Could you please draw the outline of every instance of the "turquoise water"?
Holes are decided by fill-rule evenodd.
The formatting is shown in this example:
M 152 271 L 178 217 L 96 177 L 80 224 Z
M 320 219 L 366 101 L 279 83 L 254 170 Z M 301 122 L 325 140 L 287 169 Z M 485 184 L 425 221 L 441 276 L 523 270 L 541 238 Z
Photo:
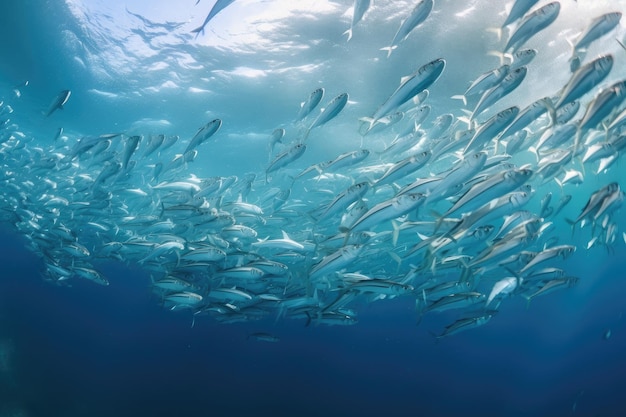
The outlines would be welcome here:
M 436 117 L 449 113 L 456 118 L 448 137 L 460 136 L 478 97 L 470 98 L 466 107 L 457 98 L 479 75 L 500 66 L 500 59 L 488 52 L 503 49 L 505 41 L 486 29 L 500 26 L 511 4 L 436 1 L 432 12 L 387 58 L 385 48 L 417 2 L 374 2 L 347 42 L 343 32 L 350 27 L 352 2 L 268 2 L 240 0 L 220 12 L 197 38 L 191 31 L 203 22 L 213 2 L 194 4 L 87 2 L 54 3 L 31 1 L 3 6 L 0 91 L 6 108 L 4 131 L 13 133 L 2 142 L 3 271 L 0 275 L 0 415 L 177 415 L 197 413 L 220 415 L 466 415 L 621 415 L 624 381 L 623 282 L 624 220 L 618 204 L 593 226 L 571 228 L 567 221 L 578 217 L 592 193 L 613 182 L 623 185 L 621 151 L 605 171 L 579 154 L 554 175 L 532 176 L 532 196 L 523 209 L 540 215 L 542 198 L 552 192 L 552 209 L 564 194 L 573 197 L 557 216 L 540 219 L 545 230 L 511 252 L 537 252 L 564 244 L 577 247 L 567 259 L 553 259 L 540 266 L 560 268 L 577 282 L 541 296 L 517 263 L 507 269 L 490 263 L 470 264 L 498 241 L 454 244 L 429 258 L 425 251 L 407 254 L 421 240 L 442 232 L 433 224 L 417 231 L 408 227 L 411 221 L 436 222 L 453 204 L 441 198 L 395 218 L 395 226 L 405 225 L 395 241 L 391 219 L 364 228 L 371 234 L 355 259 L 316 276 L 313 271 L 346 242 L 330 247 L 324 240 L 337 234 L 343 209 L 320 221 L 319 210 L 353 183 L 367 182 L 366 204 L 371 208 L 394 197 L 400 188 L 419 178 L 439 177 L 459 158 L 450 151 L 431 158 L 426 165 L 385 185 L 375 184 L 387 168 L 412 154 L 385 150 L 409 124 L 412 102 L 403 105 L 404 117 L 398 124 L 363 135 L 362 117 L 371 117 L 406 76 L 439 57 L 447 62 L 441 76 L 428 87 L 430 114 L 420 127 L 428 139 L 419 150 L 433 152 L 445 136 L 434 135 Z M 622 2 L 563 1 L 557 20 L 523 45 L 538 51 L 521 86 L 476 117 L 478 124 L 511 105 L 522 109 L 541 97 L 557 97 L 570 78 L 571 42 L 600 14 L 626 10 Z M 208 201 L 257 233 L 253 240 L 233 239 L 228 247 L 214 239 L 226 233 L 200 222 L 197 212 L 174 212 L 173 206 L 199 200 L 157 189 L 175 182 L 216 177 L 224 184 Z M 625 77 L 622 25 L 590 44 L 582 65 L 605 53 L 615 60 L 610 74 L 580 99 L 579 120 L 599 92 Z M 436 298 L 428 292 L 436 284 L 459 281 L 482 295 L 482 304 L 448 311 L 427 311 Z M 258 256 L 287 264 L 289 275 L 240 280 L 224 272 Z M 198 146 L 195 158 L 154 177 L 154 165 L 176 162 L 198 129 L 216 118 L 223 122 L 218 132 Z M 185 255 L 208 241 L 225 250 L 227 261 L 185 271 Z M 360 148 L 371 152 L 363 162 L 318 176 L 316 170 L 298 177 L 307 168 Z M 539 162 L 529 149 L 549 121 L 546 116 L 528 128 L 530 139 L 506 161 L 538 171 Z M 344 274 L 357 272 L 378 280 L 409 286 L 389 294 L 361 293 Z M 257 239 L 280 239 L 283 231 L 302 245 L 301 258 L 285 260 L 278 249 L 261 248 Z M 111 153 L 70 155 L 80 138 L 112 134 Z M 141 136 L 137 150 L 129 155 L 127 175 L 96 180 L 104 168 L 120 161 L 131 136 Z M 191 292 L 203 298 L 197 305 L 154 283 L 172 274 L 191 283 Z M 346 107 L 324 125 L 310 129 L 319 111 L 342 92 L 350 94 Z M 270 160 L 298 143 L 306 143 L 305 154 L 274 172 Z M 326 91 L 318 107 L 302 122 L 295 122 L 302 102 L 320 86 Z M 255 304 L 215 298 L 219 289 L 234 287 L 255 298 Z M 173 147 L 144 155 L 150 138 L 180 136 Z M 449 336 L 451 325 L 468 317 L 488 317 L 484 324 Z M 516 288 L 485 305 L 497 282 L 513 276 Z M 72 90 L 64 109 L 44 116 L 61 90 Z M 162 220 L 178 226 L 171 235 L 146 232 Z M 313 299 L 314 307 L 297 310 L 284 305 L 300 297 Z M 558 185 L 566 169 L 579 171 L 585 180 Z M 77 268 L 94 269 L 108 287 L 80 276 Z M 467 254 L 450 272 L 434 261 Z M 270 154 L 269 134 L 284 127 L 286 135 Z M 282 207 L 274 207 L 274 194 L 287 187 L 291 193 Z M 246 216 L 238 202 L 256 205 L 264 214 Z M 173 235 L 182 239 L 182 249 L 159 247 Z M 583 134 L 580 149 L 590 150 L 595 132 Z M 109 201 L 105 208 L 82 209 L 83 202 Z M 504 154 L 488 145 L 483 150 L 490 156 Z M 504 220 L 501 214 L 489 222 L 498 229 Z M 558 149 L 573 149 L 573 137 Z M 403 280 L 417 268 L 420 277 Z M 51 195 L 71 200 L 67 207 Z M 48 156 L 56 163 L 42 169 Z M 57 237 L 67 229 L 72 239 Z M 91 185 L 81 191 L 80 179 Z

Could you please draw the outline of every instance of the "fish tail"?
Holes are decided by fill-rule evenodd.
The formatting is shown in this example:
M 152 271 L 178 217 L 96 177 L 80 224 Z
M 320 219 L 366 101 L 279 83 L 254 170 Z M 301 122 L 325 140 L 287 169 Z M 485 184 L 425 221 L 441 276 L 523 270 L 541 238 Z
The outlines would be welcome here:
M 464 106 L 467 106 L 467 100 L 465 96 L 466 95 L 454 95 L 450 97 L 453 99 L 458 99 L 463 101 Z
M 401 229 L 402 224 L 396 221 L 397 220 L 392 220 L 391 222 L 393 227 L 392 242 L 393 246 L 396 246 L 399 236 Z
M 543 99 L 546 106 L 548 110 L 548 112 L 551 122 L 550 121 L 550 126 L 556 125 L 557 123 L 557 115 L 556 110 L 557 110 L 551 98 L 547 97 Z
M 563 191 L 563 184 L 559 179 L 555 177 L 554 179 L 556 183 L 557 183 L 561 190 L 562 193 Z
M 195 40 L 201 33 L 204 37 L 204 26 L 199 26 L 201 27 L 196 28 L 191 31 L 191 33 L 195 33 Z
M 393 46 L 392 44 L 392 46 L 380 48 L 380 50 L 385 51 L 387 51 L 387 58 L 389 58 L 393 50 L 397 48 L 397 46 Z
M 347 38 L 346 42 L 349 42 L 351 40 L 353 31 L 352 32 L 352 28 L 350 28 L 344 32 L 343 35 L 347 35 Z
M 486 29 L 486 31 L 489 33 L 493 33 L 497 36 L 497 40 L 500 41 L 502 38 L 503 29 L 502 28 L 495 27 L 491 27 Z
M 532 297 L 531 296 L 523 295 L 522 295 L 526 300 L 526 308 L 528 311 L 530 303 L 532 299 Z
M 487 55 L 496 57 L 499 59 L 500 65 L 503 65 L 505 61 L 505 57 L 507 57 L 507 54 L 499 51 L 493 50 L 487 52 Z

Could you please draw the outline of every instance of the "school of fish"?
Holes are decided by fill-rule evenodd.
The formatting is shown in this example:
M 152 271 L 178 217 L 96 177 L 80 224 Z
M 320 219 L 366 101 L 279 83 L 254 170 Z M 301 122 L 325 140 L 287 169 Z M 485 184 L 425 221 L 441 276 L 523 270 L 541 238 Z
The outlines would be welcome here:
M 525 108 L 500 106 L 500 99 L 523 90 L 537 50 L 524 48 L 527 41 L 559 19 L 560 3 L 516 0 L 502 23 L 501 65 L 483 74 L 457 95 L 459 107 L 450 113 L 434 114 L 428 97 L 437 94 L 438 79 L 446 70 L 446 56 L 407 70 L 407 75 L 374 112 L 354 121 L 354 133 L 363 137 L 363 146 L 305 167 L 299 162 L 314 134 L 331 126 L 349 103 L 348 91 L 328 99 L 323 87 L 312 88 L 291 124 L 267 133 L 269 154 L 258 157 L 267 165 L 263 172 L 205 178 L 194 174 L 194 162 L 200 153 L 205 156 L 226 120 L 211 119 L 189 138 L 167 135 L 96 134 L 78 137 L 64 136 L 61 128 L 51 146 L 28 135 L 9 119 L 13 110 L 8 99 L 1 104 L 0 159 L 0 220 L 13 226 L 28 241 L 28 248 L 41 258 L 44 279 L 63 285 L 84 279 L 106 287 L 110 283 L 97 266 L 112 259 L 139 266 L 152 276 L 151 289 L 166 309 L 190 311 L 194 319 L 205 315 L 224 323 L 271 318 L 301 319 L 308 324 L 347 325 L 356 323 L 359 303 L 404 297 L 415 301 L 417 321 L 428 312 L 455 311 L 455 319 L 437 334 L 438 339 L 488 323 L 508 297 L 531 299 L 574 285 L 582 278 L 567 269 L 566 258 L 598 246 L 611 251 L 626 235 L 619 228 L 619 214 L 625 195 L 619 183 L 608 179 L 588 197 L 575 219 L 559 216 L 588 175 L 601 179 L 615 168 L 626 147 L 626 79 L 607 85 L 603 82 L 614 69 L 612 54 L 586 58 L 586 50 L 596 40 L 608 41 L 621 19 L 620 11 L 593 17 L 572 46 L 571 79 Z M 381 48 L 390 56 L 438 9 L 435 0 L 420 0 L 405 16 L 388 47 Z M 356 0 L 347 39 L 358 36 L 357 26 L 370 7 L 370 0 Z M 43 117 L 52 117 L 70 100 L 70 90 L 62 90 Z M 199 36 L 212 18 L 232 1 L 218 1 L 202 26 L 193 31 Z M 368 138 L 376 135 L 385 141 L 385 149 L 367 149 Z M 556 232 L 567 222 L 583 247 L 571 243 L 573 237 Z

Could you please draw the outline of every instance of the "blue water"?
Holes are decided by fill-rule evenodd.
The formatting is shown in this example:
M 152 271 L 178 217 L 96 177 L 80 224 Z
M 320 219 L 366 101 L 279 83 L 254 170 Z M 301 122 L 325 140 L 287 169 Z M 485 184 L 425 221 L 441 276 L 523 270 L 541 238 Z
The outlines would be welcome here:
M 529 306 L 522 297 L 507 298 L 487 325 L 438 340 L 432 336 L 456 319 L 453 312 L 426 314 L 419 324 L 413 297 L 376 302 L 357 301 L 358 324 L 351 326 L 305 326 L 305 320 L 276 320 L 275 315 L 252 322 L 221 324 L 206 315 L 194 319 L 189 311 L 168 311 L 150 288 L 150 272 L 135 263 L 99 259 L 95 265 L 111 284 L 105 288 L 80 278 L 64 286 L 42 280 L 42 257 L 27 249 L 28 242 L 3 215 L 0 243 L 0 416 L 264 415 L 279 416 L 416 416 L 626 416 L 626 324 L 623 314 L 625 246 L 620 233 L 626 230 L 622 211 L 615 214 L 620 236 L 608 251 L 598 245 L 586 251 L 589 229 L 572 231 L 565 223 L 556 225 L 560 243 L 575 243 L 579 248 L 562 266 L 581 279 L 576 286 L 533 299 Z M 201 149 L 191 171 L 202 176 L 262 173 L 267 165 L 266 136 L 277 126 L 289 127 L 301 102 L 314 89 L 323 85 L 327 93 L 322 103 L 343 92 L 350 93 L 350 103 L 336 119 L 310 133 L 308 153 L 297 163 L 300 169 L 360 146 L 355 120 L 372 114 L 397 86 L 400 78 L 439 56 L 448 60 L 444 75 L 431 89 L 432 116 L 459 110 L 459 102 L 449 97 L 462 92 L 475 77 L 499 64 L 485 53 L 502 45 L 484 29 L 504 20 L 506 6 L 484 1 L 436 1 L 433 15 L 387 58 L 379 48 L 387 46 L 403 18 L 416 2 L 376 2 L 347 44 L 342 32 L 349 27 L 351 1 L 303 1 L 293 15 L 278 14 L 279 2 L 237 1 L 207 25 L 206 34 L 195 39 L 190 31 L 202 23 L 213 2 L 185 1 L 173 9 L 161 3 L 85 1 L 53 2 L 30 0 L 0 6 L 0 93 L 15 110 L 11 117 L 37 145 L 50 146 L 60 126 L 70 141 L 83 135 L 123 132 L 129 134 L 178 134 L 187 141 L 202 124 L 218 116 L 224 123 L 213 149 Z M 625 1 L 564 1 L 557 23 L 528 45 L 541 50 L 521 90 L 503 100 L 502 107 L 515 104 L 524 107 L 540 96 L 553 93 L 569 79 L 569 46 L 564 38 L 574 38 L 597 14 L 626 9 Z M 574 197 L 561 216 L 575 218 L 591 193 L 609 182 L 623 180 L 623 159 L 599 176 L 588 170 L 583 185 L 566 188 Z M 623 26 L 594 44 L 587 57 L 611 51 L 616 59 L 610 82 L 625 78 L 626 54 L 613 39 L 625 39 Z M 61 89 L 73 90 L 65 109 L 46 118 L 41 114 Z M 248 338 L 253 332 L 267 332 L 280 338 L 277 344 Z M 552 184 L 540 188 L 531 205 L 536 210 L 543 192 L 559 189 Z M 383 149 L 383 138 L 373 138 L 371 148 Z

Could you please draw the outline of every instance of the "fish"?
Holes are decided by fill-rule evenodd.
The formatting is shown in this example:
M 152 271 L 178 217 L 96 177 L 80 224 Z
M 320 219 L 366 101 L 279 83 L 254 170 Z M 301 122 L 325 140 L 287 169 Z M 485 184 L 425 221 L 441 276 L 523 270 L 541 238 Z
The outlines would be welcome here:
M 282 231 L 282 238 L 276 239 L 261 239 L 256 242 L 252 243 L 252 246 L 259 248 L 282 249 L 300 252 L 305 250 L 305 246 L 302 244 L 290 238 L 288 234 L 284 231 Z
M 206 17 L 202 25 L 192 30 L 191 32 L 196 34 L 196 39 L 200 34 L 204 34 L 204 29 L 209 22 L 220 12 L 227 7 L 232 4 L 236 0 L 217 0 L 214 4 L 209 13 Z
M 371 0 L 355 0 L 354 2 L 353 11 L 350 28 L 343 33 L 347 36 L 347 41 L 350 41 L 352 37 L 353 31 L 356 25 L 361 21 L 365 14 L 368 10 L 370 6 Z
M 285 135 L 286 132 L 284 128 L 276 128 L 270 135 L 268 140 L 270 157 L 271 156 L 277 143 L 281 143 L 282 140 Z
M 566 219 L 568 223 L 572 226 L 574 226 L 582 221 L 589 216 L 593 216 L 600 208 L 605 198 L 606 198 L 620 189 L 618 182 L 612 182 L 592 193 L 592 194 L 578 216 L 574 220 Z
M 509 277 L 498 281 L 494 285 L 488 297 L 486 302 L 485 307 L 489 305 L 497 296 L 509 294 L 514 291 L 517 287 L 519 282 L 517 277 Z
M 606 78 L 610 72 L 613 66 L 614 59 L 612 55 L 608 54 L 599 57 L 578 69 L 572 76 L 560 94 L 559 98 L 554 105 L 554 109 L 558 109 L 566 104 L 578 99 L 588 92 Z
M 370 124 L 370 127 L 379 120 L 393 111 L 397 109 L 403 104 L 424 91 L 440 78 L 447 62 L 443 59 L 439 58 L 432 61 L 422 66 L 415 72 L 409 76 L 403 79 L 400 85 L 382 105 L 378 109 L 371 118 L 366 118 L 362 119 Z
M 296 119 L 298 121 L 302 120 L 308 116 L 318 105 L 320 103 L 324 96 L 325 91 L 323 87 L 320 87 L 311 92 L 305 101 L 301 103 L 299 112 Z
M 387 58 L 391 55 L 392 51 L 398 47 L 400 43 L 404 41 L 414 29 L 426 20 L 430 14 L 434 6 L 434 0 L 421 0 L 413 9 L 409 16 L 403 21 L 395 34 L 390 46 L 382 48 L 380 49 L 387 52 Z
M 556 19 L 560 12 L 560 3 L 556 1 L 547 4 L 540 8 L 525 16 L 510 36 L 504 48 L 505 53 L 509 51 L 514 52 L 518 50 L 522 45 L 532 37 L 552 24 Z
M 512 106 L 500 112 L 493 116 L 477 128 L 474 134 L 462 153 L 466 154 L 470 151 L 475 151 L 484 148 L 487 143 L 498 136 L 512 123 L 519 113 L 519 107 L 515 106 Z
M 314 121 L 309 128 L 305 137 L 306 138 L 311 130 L 315 128 L 323 125 L 337 116 L 343 109 L 347 103 L 349 98 L 348 93 L 341 93 L 341 94 L 332 99 L 327 105 L 320 113 Z
M 502 28 L 515 22 L 523 17 L 539 0 L 516 0 L 514 3 L 505 20 L 502 24 Z
M 125 145 L 122 163 L 122 170 L 128 169 L 129 162 L 132 155 L 136 150 L 138 146 L 142 136 L 136 135 L 127 138 Z
M 430 159 L 432 153 L 428 152 L 423 152 L 409 157 L 395 163 L 387 169 L 383 175 L 373 183 L 373 186 L 378 186 L 394 182 L 418 170 L 426 165 Z
M 508 73 L 500 83 L 492 88 L 484 92 L 469 118 L 470 122 L 476 118 L 480 114 L 499 100 L 509 94 L 519 86 L 527 75 L 527 67 L 520 67 Z
M 582 118 L 579 123 L 578 128 L 581 130 L 596 128 L 601 122 L 607 118 L 619 108 L 626 98 L 626 80 L 622 80 L 600 91 L 588 105 Z
M 62 90 L 57 96 L 49 107 L 45 114 L 46 118 L 50 116 L 57 110 L 62 110 L 69 99 L 71 95 L 71 90 Z
M 296 160 L 302 156 L 306 149 L 306 144 L 299 143 L 294 145 L 280 154 L 275 157 L 270 163 L 266 171 L 266 179 L 268 174 L 286 166 Z
M 424 200 L 424 195 L 415 193 L 403 194 L 390 200 L 380 203 L 373 207 L 360 217 L 350 228 L 350 232 L 367 230 L 377 225 L 401 216 L 417 208 Z
M 194 136 L 190 141 L 183 154 L 187 154 L 189 152 L 193 150 L 203 143 L 215 134 L 220 128 L 222 124 L 221 119 L 214 119 L 200 128 L 198 130 Z
M 280 341 L 279 337 L 266 332 L 256 332 L 248 334 L 247 339 L 250 340 L 260 341 L 263 342 L 276 343 Z
M 464 207 L 466 211 L 470 211 L 477 206 L 507 192 L 518 188 L 527 181 L 528 181 L 533 173 L 531 169 L 513 169 L 500 172 L 489 177 L 475 184 L 465 192 L 443 216 L 446 217 Z M 470 207 L 466 206 L 471 203 Z
M 333 253 L 324 257 L 312 267 L 308 275 L 309 280 L 314 281 L 324 276 L 344 268 L 357 259 L 363 249 L 363 245 L 347 245 L 339 249 Z
M 611 12 L 599 16 L 593 19 L 585 30 L 581 33 L 576 42 L 572 44 L 572 55 L 574 56 L 578 53 L 587 49 L 592 42 L 612 31 L 619 23 L 622 16 L 622 12 Z
M 344 210 L 354 202 L 361 199 L 369 191 L 369 183 L 365 182 L 360 182 L 349 187 L 345 190 L 337 195 L 329 204 L 321 208 L 323 212 L 315 218 L 318 222 L 328 218 Z
M 445 327 L 444 331 L 440 334 L 435 336 L 438 340 L 439 339 L 453 335 L 465 330 L 471 329 L 485 325 L 493 316 L 492 314 L 486 314 L 481 316 L 475 317 L 462 318 Z
M 474 95 L 479 95 L 496 86 L 508 75 L 511 65 L 505 64 L 484 73 L 474 80 L 462 95 L 456 95 L 451 97 L 455 99 L 461 99 L 464 105 L 467 105 L 467 97 Z

